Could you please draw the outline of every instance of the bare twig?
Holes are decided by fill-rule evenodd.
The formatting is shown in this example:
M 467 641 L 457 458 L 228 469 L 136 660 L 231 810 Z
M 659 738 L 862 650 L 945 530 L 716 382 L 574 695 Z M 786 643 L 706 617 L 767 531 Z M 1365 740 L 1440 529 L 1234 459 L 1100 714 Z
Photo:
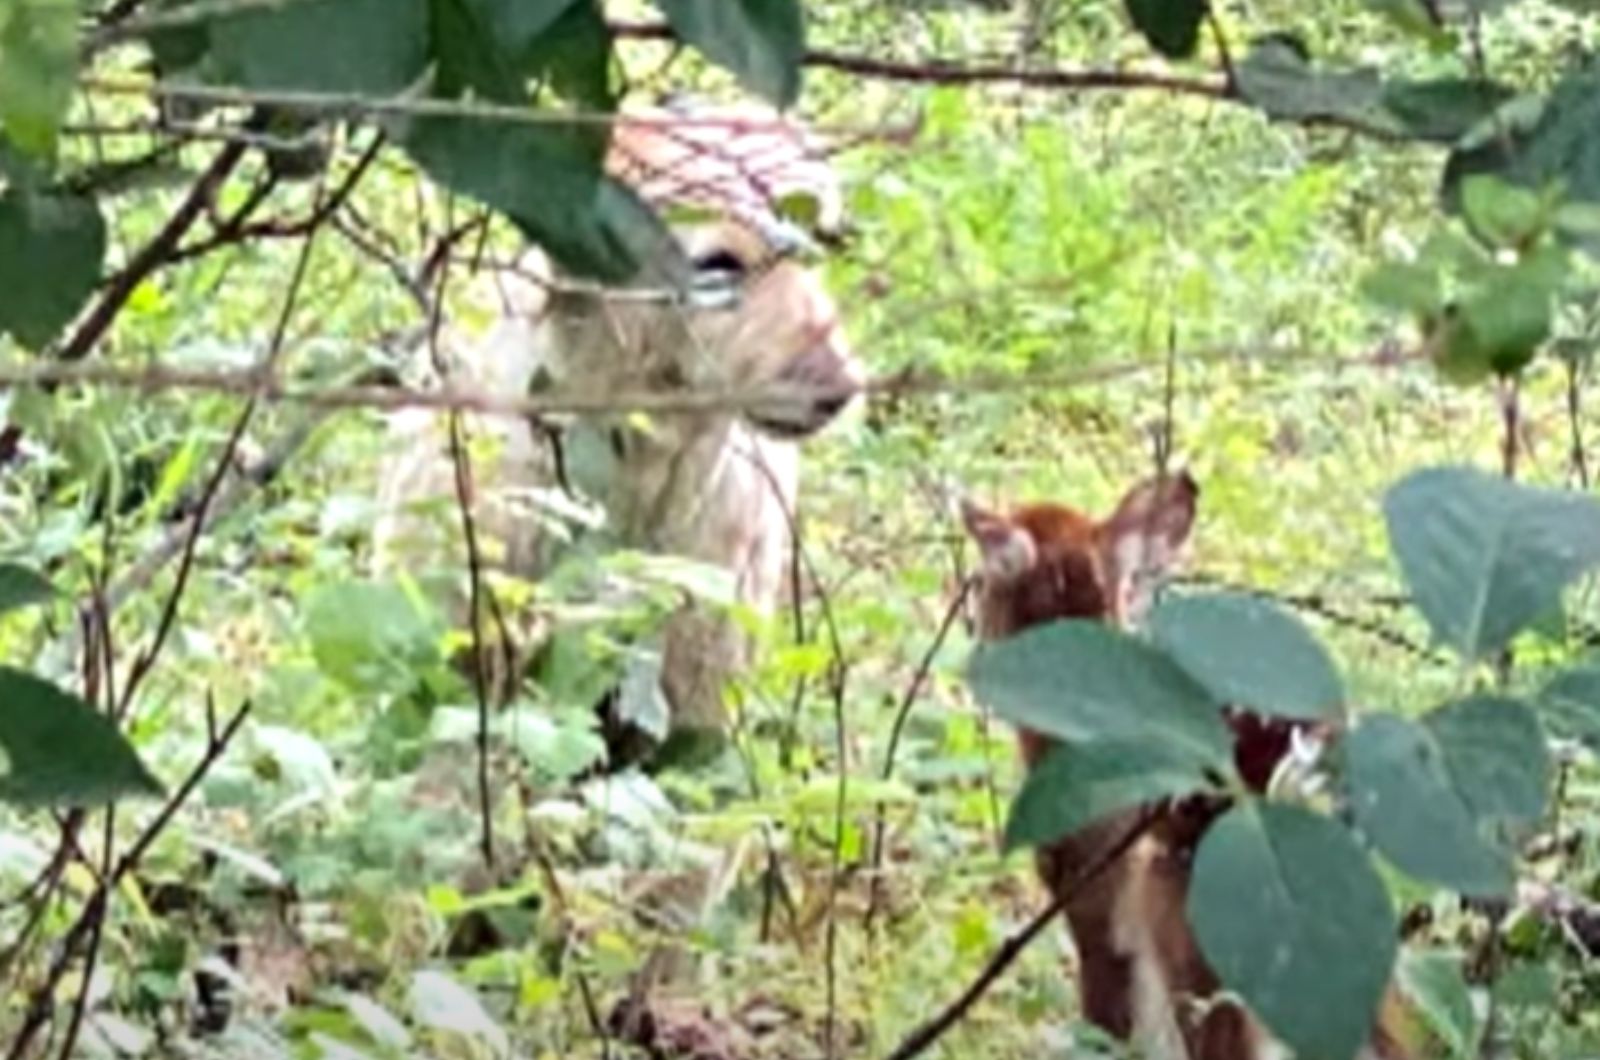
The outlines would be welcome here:
M 185 593 L 210 504 L 214 501 L 236 460 L 238 449 L 259 405 L 258 399 L 251 397 L 239 414 L 208 481 L 200 496 L 182 552 L 174 585 L 168 595 L 151 642 L 135 660 L 123 688 L 123 696 L 118 715 L 127 715 L 136 692 L 158 659 L 175 623 L 180 604 Z M 288 329 L 303 286 L 315 240 L 313 232 L 302 245 L 267 352 L 255 370 L 261 376 L 272 376 L 283 352 Z
M 165 263 L 187 233 L 203 215 L 223 183 L 244 157 L 246 145 L 230 142 L 221 148 L 162 227 L 106 285 L 95 304 L 55 354 L 63 362 L 77 361 L 87 356 L 104 335 L 141 282 Z
M 898 705 L 890 730 L 881 777 L 885 782 L 893 778 L 896 756 L 905 725 L 934 661 L 965 606 L 975 584 L 973 578 L 963 580 L 958 592 L 947 608 L 934 637 L 925 651 Z M 871 892 L 865 916 L 865 926 L 870 930 L 879 907 L 882 893 L 881 875 L 886 827 L 886 807 L 881 803 L 877 806 L 871 857 Z
M 1085 866 L 1077 878 L 1021 929 L 1004 940 L 979 974 L 961 994 L 936 1015 L 909 1034 L 885 1060 L 908 1060 L 921 1054 L 960 1020 L 1026 948 L 1067 907 L 1074 893 L 1094 880 L 1131 848 L 1138 839 L 1146 833 L 1157 817 L 1156 811 L 1146 808 L 1118 841 L 1105 848 L 1099 856 Z

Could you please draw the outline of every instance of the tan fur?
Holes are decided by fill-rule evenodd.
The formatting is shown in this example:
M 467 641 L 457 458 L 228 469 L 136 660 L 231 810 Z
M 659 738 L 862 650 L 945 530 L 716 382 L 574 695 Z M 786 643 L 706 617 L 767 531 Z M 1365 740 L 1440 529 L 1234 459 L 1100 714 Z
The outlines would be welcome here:
M 1065 896 L 1066 917 L 1078 956 L 1083 1017 L 1115 1036 L 1136 1043 L 1147 1060 L 1284 1060 L 1289 1054 L 1245 1008 L 1221 991 L 1221 984 L 1204 959 L 1185 916 L 1192 855 L 1219 808 L 1187 800 L 1162 807 L 1126 851 L 1086 883 L 1080 877 L 1142 822 L 1141 809 L 1115 814 L 1036 852 L 1041 879 L 1054 895 Z M 1098 523 L 1071 509 L 1050 503 L 1025 506 L 1003 516 L 969 504 L 962 513 L 969 532 L 979 545 L 984 562 L 978 598 L 978 628 L 981 639 L 999 639 L 1056 619 L 1085 618 L 1133 624 L 1146 608 L 1154 580 L 1179 559 L 1192 527 L 1199 488 L 1185 474 L 1143 483 L 1131 490 L 1110 518 Z M 1237 756 L 1248 778 L 1263 778 L 1288 745 L 1274 728 L 1236 721 Z M 1364 1060 L 1405 1060 L 1411 1054 L 1399 1043 L 1397 1004 L 1387 997 Z M 1018 732 L 1024 763 L 1032 769 L 1050 749 L 1051 741 L 1038 732 Z
M 814 270 L 773 250 L 774 198 L 800 191 L 812 197 L 821 226 L 838 224 L 840 189 L 802 130 L 757 107 L 638 112 L 615 131 L 609 167 L 658 207 L 692 206 L 715 215 L 674 226 L 674 235 L 691 259 L 730 254 L 747 268 L 736 307 L 698 308 L 560 282 L 539 253 L 531 252 L 517 271 L 496 276 L 490 298 L 496 322 L 482 339 L 451 335 L 452 380 L 517 394 L 536 379 L 560 393 L 607 394 L 654 389 L 713 389 L 795 384 L 829 392 L 802 408 L 657 416 L 647 423 L 623 415 L 583 417 L 565 428 L 568 443 L 611 455 L 603 474 L 572 484 L 601 510 L 610 538 L 621 547 L 688 558 L 726 569 L 739 602 L 760 613 L 772 611 L 783 589 L 789 547 L 788 515 L 799 497 L 799 441 L 828 425 L 859 387 L 863 373 L 840 328 L 836 306 Z M 475 460 L 478 524 L 492 562 L 533 578 L 548 567 L 551 542 L 538 511 L 561 500 L 551 449 L 530 424 L 503 418 L 473 418 L 469 429 L 491 451 Z M 412 566 L 419 556 L 460 563 L 459 522 L 438 499 L 454 496 L 443 418 L 425 412 L 395 415 L 378 493 L 383 519 L 375 536 L 380 565 Z M 724 684 L 748 664 L 748 637 L 725 616 L 691 602 L 671 617 L 662 635 L 662 683 L 677 727 L 721 728 Z M 429 500 L 444 514 L 430 522 L 417 518 L 418 502 Z M 669 125 L 675 114 L 711 124 Z

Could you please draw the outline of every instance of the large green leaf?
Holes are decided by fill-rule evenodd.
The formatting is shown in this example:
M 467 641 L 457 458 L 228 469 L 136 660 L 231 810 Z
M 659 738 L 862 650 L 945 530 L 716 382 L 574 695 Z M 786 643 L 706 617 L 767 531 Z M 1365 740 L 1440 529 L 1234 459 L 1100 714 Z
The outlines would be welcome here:
M 1197 46 L 1199 31 L 1207 9 L 1207 0 L 1126 0 L 1129 15 L 1135 26 L 1157 51 L 1170 58 L 1187 58 L 1193 54 Z
M 11 142 L 32 155 L 48 155 L 54 151 L 59 126 L 69 107 L 77 73 L 77 3 L 73 0 L 10 0 L 0 7 L 0 129 Z
M 0 563 L 0 615 L 51 599 L 54 595 L 55 590 L 49 581 L 32 568 L 16 563 Z
M 1221 717 L 1219 702 L 1165 654 L 1131 636 L 1099 622 L 1073 620 L 1045 624 L 1004 640 L 980 645 L 971 662 L 967 676 L 976 697 L 1009 721 L 1073 743 L 1100 740 L 1143 742 L 1231 774 L 1231 740 Z
M 14 186 L 0 194 L 0 331 L 9 333 L 22 344 L 32 348 L 44 347 L 75 316 L 98 282 L 106 248 L 106 228 L 98 206 L 92 199 L 74 195 L 31 190 Z
M 1370 861 L 1345 828 L 1332 820 L 1298 806 L 1270 803 L 1246 803 L 1235 808 L 1211 826 L 1196 852 L 1187 910 L 1203 954 L 1227 987 L 1238 993 L 1277 1036 L 1307 1060 L 1349 1060 L 1366 1041 L 1391 971 L 1397 946 L 1394 917 L 1388 894 Z
M 620 91 L 612 76 L 613 35 L 597 0 L 575 0 L 548 30 L 538 36 L 522 57 L 525 68 L 563 98 L 593 110 L 610 111 L 616 107 Z
M 1265 599 L 1240 593 L 1172 594 L 1165 596 L 1149 618 L 1154 642 L 1212 694 L 1217 701 L 1247 708 L 1258 714 L 1309 720 L 1336 720 L 1343 717 L 1344 691 L 1340 676 L 1325 650 L 1297 618 Z
M 429 0 L 297 0 L 292 4 L 247 10 L 218 18 L 210 24 L 212 58 L 223 79 L 253 89 L 384 95 L 396 93 L 415 84 L 429 65 Z
M 325 674 L 355 691 L 404 692 L 417 684 L 419 672 L 442 661 L 440 622 L 410 594 L 392 582 L 348 582 L 326 585 L 313 592 L 305 604 L 305 627 L 317 665 Z
M 1600 138 L 1593 133 L 1600 124 L 1600 59 L 1592 59 L 1558 83 L 1540 107 L 1531 99 L 1515 114 L 1503 114 L 1496 128 L 1486 128 L 1452 154 L 1445 172 L 1445 199 L 1451 205 L 1458 201 L 1459 182 L 1472 173 L 1491 173 L 1535 190 L 1560 181 L 1570 197 L 1593 201 L 1600 200 Z
M 1558 673 L 1545 684 L 1538 695 L 1537 703 L 1543 717 L 1553 732 L 1563 737 L 1582 741 L 1592 748 L 1600 748 L 1600 666 L 1580 666 Z
M 1382 503 L 1391 543 L 1414 599 L 1438 639 L 1468 658 L 1480 658 L 1503 647 L 1513 636 L 1556 604 L 1565 585 L 1600 561 L 1600 505 L 1587 496 L 1517 484 L 1469 468 L 1445 467 L 1422 470 L 1407 476 L 1389 490 Z
M 731 70 L 746 87 L 785 108 L 799 97 L 805 46 L 804 15 L 799 0 L 655 0 L 677 37 L 703 52 L 710 60 Z
M 1392 81 L 1384 84 L 1381 96 L 1382 106 L 1408 135 L 1417 139 L 1442 143 L 1453 143 L 1489 119 L 1496 109 L 1512 97 L 1512 91 L 1504 85 L 1477 79 L 1443 78 L 1429 81 Z
M 567 269 L 608 283 L 637 282 L 685 285 L 690 269 L 681 249 L 659 218 L 628 187 L 602 173 L 590 140 L 582 130 L 509 121 L 466 121 L 455 117 L 416 120 L 403 135 L 406 147 L 433 179 L 502 211 Z
M 432 0 L 434 49 L 438 60 L 436 87 L 443 95 L 453 95 L 468 86 L 490 99 L 511 104 L 526 99 L 528 71 L 526 60 L 539 37 L 550 30 L 577 0 Z
M 1194 760 L 1163 745 L 1109 741 L 1080 744 L 1056 744 L 1029 773 L 1010 810 L 1004 839 L 1008 848 L 1044 845 L 1119 811 L 1164 798 L 1188 795 L 1211 786 Z
M 84 807 L 103 804 L 130 795 L 161 795 L 162 788 L 143 765 L 133 748 L 108 718 L 77 697 L 36 676 L 11 667 L 0 667 L 0 800 L 33 806 Z
M 1537 720 L 1526 706 L 1513 700 L 1480 695 L 1446 706 L 1417 722 L 1387 714 L 1366 718 L 1346 740 L 1346 781 L 1357 822 L 1395 866 L 1417 878 L 1473 895 L 1503 895 L 1512 883 L 1510 854 L 1493 834 L 1502 823 L 1531 823 L 1542 811 L 1549 780 L 1549 761 Z
M 1314 68 L 1302 45 L 1291 37 L 1273 36 L 1258 41 L 1236 68 L 1238 90 L 1242 98 L 1274 118 L 1298 121 L 1334 121 L 1388 130 L 1395 123 L 1382 108 L 1383 85 L 1377 74 L 1371 70 L 1331 71 Z

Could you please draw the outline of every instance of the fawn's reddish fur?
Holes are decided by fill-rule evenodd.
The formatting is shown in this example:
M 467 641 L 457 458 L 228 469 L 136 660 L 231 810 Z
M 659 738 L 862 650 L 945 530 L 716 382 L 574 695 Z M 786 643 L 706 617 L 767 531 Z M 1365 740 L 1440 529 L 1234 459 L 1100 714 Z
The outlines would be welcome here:
M 1222 807 L 1217 800 L 1187 800 L 1150 810 L 1139 808 L 1115 814 L 1037 851 L 1037 865 L 1044 884 L 1063 902 L 1078 958 L 1081 1003 L 1085 1018 L 1120 1039 L 1136 1041 L 1150 1060 L 1275 1060 L 1288 1052 L 1238 1000 L 1222 993 L 1220 982 L 1203 957 L 1185 915 L 1193 852 Z M 977 604 L 979 637 L 997 640 L 1058 619 L 1098 619 L 1122 625 L 1136 621 L 1148 601 L 1150 581 L 1178 561 L 1195 519 L 1198 488 L 1189 474 L 1181 473 L 1137 484 L 1104 522 L 1059 504 L 1032 504 L 1002 515 L 968 503 L 963 518 L 984 559 Z M 1251 787 L 1262 790 L 1290 745 L 1287 725 L 1230 711 L 1240 775 Z M 1397 1030 L 1401 1017 L 1394 997 L 1387 997 L 1362 1060 L 1407 1060 L 1411 1055 Z M 1032 769 L 1052 745 L 1049 737 L 1024 729 L 1019 732 L 1023 761 Z M 1144 831 L 1118 857 L 1100 864 L 1141 825 Z M 1080 877 L 1093 868 L 1099 871 L 1080 885 Z

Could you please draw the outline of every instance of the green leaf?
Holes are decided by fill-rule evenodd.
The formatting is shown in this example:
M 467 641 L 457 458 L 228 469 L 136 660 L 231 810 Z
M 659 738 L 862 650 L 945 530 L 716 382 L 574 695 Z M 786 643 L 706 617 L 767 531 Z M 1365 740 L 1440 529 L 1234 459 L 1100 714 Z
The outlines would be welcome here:
M 1418 879 L 1447 886 L 1472 896 L 1504 895 L 1512 883 L 1510 855 L 1492 834 L 1501 823 L 1530 823 L 1541 814 L 1549 781 L 1549 761 L 1537 720 L 1526 706 L 1514 700 L 1478 695 L 1429 713 L 1420 723 L 1384 713 L 1366 718 L 1345 740 L 1346 779 L 1356 820 L 1381 851 L 1401 870 Z
M 565 99 L 597 111 L 611 112 L 619 101 L 619 91 L 612 78 L 613 35 L 597 0 L 575 0 L 553 25 L 534 40 L 523 59 L 526 68 Z
M 1366 855 L 1342 825 L 1299 806 L 1249 802 L 1233 809 L 1209 829 L 1196 852 L 1187 912 L 1203 954 L 1226 986 L 1239 994 L 1276 1035 L 1302 1057 L 1352 1058 L 1367 1039 L 1391 971 L 1397 946 L 1394 917 L 1387 891 Z
M 1496 266 L 1491 279 L 1481 284 L 1459 306 L 1459 346 L 1450 352 L 1458 363 L 1467 360 L 1507 377 L 1523 369 L 1550 334 L 1554 315 L 1553 300 L 1566 273 L 1565 250 L 1552 246 L 1511 266 Z
M 1149 619 L 1152 640 L 1220 702 L 1245 707 L 1258 714 L 1308 720 L 1337 720 L 1343 718 L 1344 690 L 1339 674 L 1325 650 L 1297 618 L 1265 599 L 1240 593 L 1166 594 Z
M 220 16 L 210 23 L 212 59 L 223 80 L 256 90 L 383 95 L 395 94 L 416 84 L 429 65 L 429 0 L 297 0 L 293 3 Z
M 1381 104 L 1406 134 L 1416 139 L 1440 143 L 1454 143 L 1489 119 L 1497 108 L 1513 98 L 1513 90 L 1497 83 L 1476 79 L 1445 78 L 1428 81 L 1393 81 L 1383 84 Z
M 976 697 L 1008 721 L 1069 742 L 1108 740 L 1147 744 L 1232 775 L 1232 743 L 1220 714 L 1220 704 L 1166 655 L 1130 635 L 1098 622 L 1073 620 L 1050 623 L 1006 639 L 980 645 L 969 664 L 968 680 Z
M 1155 800 L 1186 795 L 1211 787 L 1200 768 L 1188 755 L 1174 754 L 1169 747 L 1128 742 L 1100 741 L 1082 744 L 1055 744 L 1028 774 L 1011 808 L 1005 832 L 1006 849 L 1047 844 L 1115 813 Z
M 1473 695 L 1426 713 L 1422 720 L 1443 750 L 1453 779 L 1475 817 L 1482 822 L 1510 822 L 1525 825 L 1536 823 L 1544 813 L 1551 781 L 1552 767 L 1543 730 L 1533 709 L 1521 700 L 1491 695 Z
M 70 322 L 93 291 L 100 276 L 106 245 L 106 226 L 95 201 L 71 194 L 34 191 L 13 186 L 0 195 L 0 332 L 8 332 L 21 344 L 36 349 L 45 346 Z
M 435 180 L 503 212 L 562 265 L 575 273 L 610 283 L 638 282 L 686 286 L 690 270 L 682 251 L 660 219 L 626 186 L 601 172 L 590 141 L 580 132 L 543 124 L 428 117 L 414 122 L 403 134 L 408 151 Z
M 710 60 L 730 70 L 748 88 L 783 108 L 794 103 L 800 92 L 805 43 L 804 15 L 798 0 L 655 0 L 678 38 L 700 50 Z
M 1474 173 L 1490 173 L 1536 191 L 1559 182 L 1572 199 L 1600 201 L 1600 138 L 1594 137 L 1594 129 L 1600 125 L 1600 59 L 1593 58 L 1559 82 L 1540 106 L 1531 98 L 1516 114 L 1502 114 L 1498 128 L 1486 129 L 1453 152 L 1445 171 L 1444 189 L 1447 203 L 1455 203 L 1463 178 Z
M 0 12 L 0 129 L 13 144 L 36 157 L 54 153 L 59 127 L 70 105 L 77 74 L 77 3 L 73 0 L 10 0 Z
M 1559 673 L 1548 681 L 1540 691 L 1536 701 L 1546 722 L 1558 736 L 1581 741 L 1593 748 L 1600 748 L 1600 667 L 1581 666 Z
M 1513 483 L 1471 468 L 1445 467 L 1420 470 L 1404 478 L 1388 491 L 1382 504 L 1391 544 L 1414 600 L 1438 639 L 1472 660 L 1499 650 L 1524 627 L 1555 604 L 1567 584 L 1600 561 L 1600 505 L 1588 496 Z
M 108 803 L 127 796 L 162 794 L 162 789 L 114 723 L 83 700 L 30 673 L 0 665 L 0 800 L 31 806 L 88 807 Z
M 1479 237 L 1492 246 L 1503 248 L 1516 248 L 1525 244 L 1539 233 L 1545 222 L 1545 208 L 1538 195 L 1528 190 L 1509 183 L 1492 174 L 1478 174 L 1463 179 L 1460 191 L 1463 216 Z
M 551 28 L 577 0 L 432 0 L 434 49 L 438 59 L 437 88 L 441 94 L 452 97 L 468 86 L 487 98 L 504 103 L 517 103 L 527 99 L 528 66 L 526 60 L 539 37 Z
M 1206 0 L 1126 0 L 1130 18 L 1137 29 L 1156 50 L 1169 58 L 1180 59 L 1192 56 L 1197 46 L 1199 31 L 1207 9 Z
M 1236 67 L 1239 96 L 1275 119 L 1299 121 L 1335 121 L 1388 131 L 1395 124 L 1382 108 L 1382 84 L 1377 74 L 1371 70 L 1323 71 L 1312 66 L 1303 47 L 1294 39 L 1282 36 L 1264 37 Z
M 332 679 L 356 691 L 403 692 L 415 686 L 423 669 L 442 663 L 439 622 L 398 585 L 388 582 L 348 582 L 324 586 L 313 592 L 305 604 L 305 627 L 318 667 Z
M 1440 273 L 1438 269 L 1420 261 L 1415 263 L 1395 262 L 1383 263 L 1364 276 L 1360 283 L 1360 291 L 1365 298 L 1381 308 L 1406 313 L 1425 319 L 1437 314 L 1441 309 L 1443 297 Z
M 1462 971 L 1460 954 L 1437 951 L 1404 951 L 1399 962 L 1396 977 L 1400 989 L 1422 1017 L 1429 1029 L 1449 1050 L 1449 1055 L 1461 1057 L 1472 1055 L 1476 1049 L 1478 1022 L 1469 989 Z
M 0 615 L 49 600 L 56 594 L 54 588 L 45 577 L 33 569 L 19 563 L 0 563 Z

